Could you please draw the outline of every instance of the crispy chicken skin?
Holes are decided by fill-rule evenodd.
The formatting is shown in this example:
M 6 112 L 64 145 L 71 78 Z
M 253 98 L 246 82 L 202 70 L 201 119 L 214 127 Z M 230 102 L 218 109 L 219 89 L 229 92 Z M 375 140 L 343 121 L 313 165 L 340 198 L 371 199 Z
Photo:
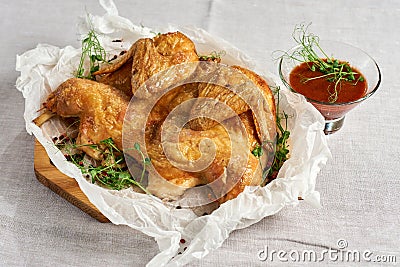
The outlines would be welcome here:
M 211 84 L 201 84 L 199 87 L 199 97 L 219 99 L 218 100 L 224 103 L 235 111 L 235 113 L 239 115 L 251 109 L 248 105 L 239 95 L 227 88 L 222 86 L 209 83 Z M 222 82 L 226 86 L 230 86 L 242 83 L 247 79 L 254 83 L 261 91 L 272 113 L 275 118 L 275 104 L 273 95 L 266 81 L 254 72 L 239 66 L 232 66 L 232 68 L 238 70 L 239 72 L 229 76 L 229 78 L 223 81 L 219 80 L 220 85 Z M 204 130 L 209 129 L 216 125 L 216 121 L 204 117 L 202 118 L 198 118 L 191 121 L 190 126 L 193 130 Z M 211 107 L 201 104 L 200 100 L 198 105 L 195 104 L 192 109 L 192 113 L 197 114 L 207 113 L 207 110 L 211 110 L 215 107 Z M 249 92 L 243 91 L 243 93 L 247 94 Z M 240 74 L 241 72 L 244 76 Z M 257 122 L 256 125 L 258 128 Z
M 153 165 L 161 177 L 173 184 L 187 188 L 211 183 L 215 181 L 224 174 L 231 158 L 232 149 L 230 136 L 222 125 L 218 124 L 210 129 L 202 131 L 197 131 L 193 130 L 188 127 L 184 127 L 179 134 L 179 138 L 178 149 L 173 150 L 172 155 L 166 156 L 161 142 L 161 125 L 152 124 L 153 127 L 148 127 L 146 134 L 146 139 L 147 151 Z M 259 161 L 251 152 L 259 142 L 251 112 L 249 111 L 240 115 L 239 117 L 243 124 L 247 133 L 248 143 L 242 146 L 245 152 L 241 153 L 243 157 L 247 157 L 247 162 L 244 169 L 240 169 L 243 173 L 239 181 L 231 180 L 229 176 L 224 179 L 220 179 L 210 187 L 218 195 L 221 190 L 229 186 L 233 189 L 223 196 L 217 201 L 221 203 L 234 198 L 242 191 L 246 185 L 259 185 L 261 182 L 261 171 L 259 168 Z M 206 168 L 197 172 L 191 172 L 183 170 L 172 165 L 171 161 L 175 164 L 180 164 L 185 165 L 189 161 L 195 161 L 210 152 L 206 149 L 200 153 L 200 142 L 206 138 L 212 141 L 215 146 L 215 157 Z M 153 193 L 157 193 L 156 189 Z
M 183 63 L 195 62 L 199 61 L 194 44 L 187 36 L 179 32 L 174 32 L 158 35 L 152 39 L 148 38 L 140 39 L 132 45 L 129 50 L 112 64 L 108 65 L 93 74 L 97 75 L 106 74 L 105 76 L 101 76 L 98 80 L 103 83 L 112 85 L 131 96 L 133 95 L 140 86 L 152 76 L 175 65 Z M 129 75 L 130 91 L 126 73 L 130 70 L 131 74 Z
M 106 84 L 110 85 L 120 90 L 126 94 L 128 96 L 132 96 L 131 78 L 132 64 L 132 60 L 130 57 L 120 68 L 113 72 L 105 74 L 97 79 L 97 81 Z
M 122 150 L 122 127 L 125 114 L 129 100 L 129 98 L 118 90 L 108 85 L 85 79 L 75 78 L 71 78 L 63 83 L 53 92 L 48 97 L 44 105 L 46 109 L 63 117 L 80 117 L 79 133 L 77 140 L 77 144 L 100 144 L 100 141 L 111 137 L 114 141 L 117 147 Z M 82 146 L 80 149 L 96 159 L 100 159 L 97 151 L 87 146 Z
M 214 182 L 211 187 L 215 194 L 228 186 L 233 189 L 218 199 L 219 204 L 234 198 L 248 185 L 257 185 L 261 183 L 262 176 L 259 161 L 251 152 L 263 140 L 260 127 L 250 107 L 236 94 L 221 86 L 203 83 L 193 83 L 179 86 L 165 94 L 156 104 L 148 117 L 145 132 L 146 149 L 155 170 L 166 180 L 173 184 L 188 188 Z M 175 65 L 188 62 L 197 62 L 198 58 L 193 41 L 179 32 L 158 35 L 152 39 L 148 38 L 141 39 L 134 43 L 129 50 L 111 64 L 104 67 L 97 72 L 99 82 L 76 78 L 69 79 L 60 85 L 48 98 L 44 104 L 46 109 L 63 117 L 80 117 L 79 134 L 77 138 L 77 144 L 99 144 L 103 140 L 111 137 L 118 148 L 122 150 L 122 132 L 125 113 L 131 97 L 142 84 L 152 76 Z M 164 121 L 170 112 L 176 107 L 187 100 L 199 98 L 206 97 L 216 99 L 226 104 L 234 110 L 243 124 L 247 134 L 247 140 L 240 143 L 240 157 L 244 158 L 244 164 L 239 181 L 235 185 L 228 174 L 225 179 L 216 179 L 226 172 L 233 149 L 230 136 L 224 127 L 212 120 L 199 118 L 192 120 L 181 130 L 175 143 L 162 144 L 161 133 Z M 238 66 L 234 66 L 242 75 L 227 78 L 227 84 L 236 84 L 244 76 L 251 80 L 261 91 L 271 112 L 275 116 L 275 103 L 270 89 L 265 81 L 254 72 Z M 197 171 L 186 170 L 177 166 L 200 159 L 204 151 L 199 149 L 203 139 L 210 139 L 215 145 L 215 156 L 209 165 Z M 79 148 L 95 159 L 101 159 L 99 153 L 86 145 Z M 188 111 L 188 116 L 202 108 L 195 103 Z M 167 159 L 164 144 L 172 148 Z M 232 118 L 228 118 L 226 123 L 234 123 Z M 245 92 L 251 95 L 251 89 Z
M 178 149 L 173 150 L 173 155 L 168 158 L 165 154 L 161 140 L 161 131 L 164 120 L 170 111 L 181 103 L 188 99 L 195 98 L 193 91 L 194 85 L 190 85 L 186 90 L 179 87 L 171 91 L 160 99 L 150 114 L 146 131 L 146 139 L 147 151 L 157 172 L 166 180 L 173 184 L 188 188 L 213 182 L 222 175 L 228 166 L 232 151 L 231 140 L 227 132 L 223 126 L 219 124 L 215 125 L 210 129 L 199 131 L 191 129 L 189 126 L 183 128 L 179 134 L 179 142 Z M 262 177 L 259 165 L 259 161 L 251 152 L 260 141 L 255 124 L 252 112 L 249 110 L 238 115 L 245 128 L 248 140 L 247 145 L 243 145 L 243 151 L 242 156 L 247 158 L 247 163 L 244 169 L 242 175 L 239 181 L 230 180 L 229 176 L 225 179 L 220 179 L 211 187 L 216 194 L 228 186 L 233 188 L 227 194 L 218 199 L 219 204 L 234 198 L 243 190 L 246 185 L 260 185 Z M 196 172 L 191 172 L 180 169 L 171 164 L 171 160 L 174 164 L 184 164 L 188 161 L 196 161 L 202 156 L 199 147 L 201 141 L 206 138 L 211 140 L 215 146 L 215 157 L 206 169 Z
M 262 93 L 264 98 L 265 98 L 270 109 L 275 118 L 275 116 L 276 110 L 274 97 L 272 92 L 266 81 L 264 79 L 254 72 L 246 68 L 239 66 L 232 66 L 232 68 L 236 69 L 243 73 L 244 74 L 260 89 Z

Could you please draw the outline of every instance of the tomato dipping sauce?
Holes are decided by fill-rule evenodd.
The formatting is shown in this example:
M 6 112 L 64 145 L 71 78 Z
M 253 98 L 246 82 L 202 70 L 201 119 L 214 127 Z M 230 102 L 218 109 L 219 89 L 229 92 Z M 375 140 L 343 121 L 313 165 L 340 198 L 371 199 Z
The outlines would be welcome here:
M 341 80 L 336 87 L 337 96 L 335 93 L 335 81 L 329 80 L 329 77 L 333 77 L 333 75 L 319 77 L 325 75 L 317 70 L 311 70 L 310 68 L 313 63 L 306 62 L 295 67 L 291 72 L 289 76 L 289 82 L 291 87 L 297 92 L 312 100 L 329 103 L 344 103 L 357 100 L 365 96 L 367 91 L 367 82 L 365 78 L 357 69 L 350 67 L 353 72 L 355 72 L 353 81 Z

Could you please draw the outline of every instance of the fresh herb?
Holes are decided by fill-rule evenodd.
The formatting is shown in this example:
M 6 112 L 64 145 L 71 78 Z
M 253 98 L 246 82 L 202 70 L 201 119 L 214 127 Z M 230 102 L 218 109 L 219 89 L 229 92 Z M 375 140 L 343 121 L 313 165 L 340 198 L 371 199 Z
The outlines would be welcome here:
M 151 194 L 143 187 L 142 183 L 146 170 L 146 165 L 150 163 L 150 158 L 145 158 L 140 148 L 139 144 L 135 143 L 135 148 L 142 156 L 143 161 L 142 162 L 143 168 L 141 177 L 138 179 L 133 178 L 128 169 L 122 151 L 117 148 L 113 140 L 110 138 L 100 141 L 100 144 L 76 144 L 74 140 L 65 136 L 61 136 L 54 140 L 57 147 L 63 152 L 66 159 L 76 165 L 87 178 L 91 180 L 92 183 L 97 183 L 114 190 L 121 190 L 133 185 L 138 187 L 147 194 Z M 86 157 L 84 153 L 79 150 L 79 147 L 87 146 L 101 153 L 102 162 L 100 163 Z
M 279 90 L 281 89 L 277 86 L 274 92 L 276 96 L 276 118 L 277 132 L 274 157 L 269 169 L 264 169 L 261 162 L 261 158 L 263 155 L 263 150 L 261 145 L 258 143 L 252 151 L 252 154 L 259 160 L 261 169 L 263 170 L 262 176 L 262 180 L 261 185 L 264 185 L 268 176 L 267 182 L 276 178 L 277 175 L 284 162 L 289 158 L 288 140 L 291 133 L 287 129 L 287 122 L 289 115 L 283 111 L 282 114 L 279 111 L 280 95 Z M 271 144 L 271 140 L 263 142 L 264 145 Z M 282 123 L 284 119 L 284 124 Z
M 161 35 L 161 32 L 150 31 L 150 33 L 154 34 L 155 36 L 156 37 Z
M 150 34 L 151 32 L 154 36 L 155 37 L 156 37 L 162 34 L 161 32 L 157 32 L 152 30 L 150 30 Z M 140 25 L 142 29 L 146 28 L 146 27 L 141 21 Z
M 256 158 L 261 158 L 262 154 L 263 156 L 263 152 L 262 148 L 258 143 L 253 150 L 252 153 Z
M 218 64 L 221 60 L 221 57 L 227 54 L 226 53 L 224 50 L 218 52 L 214 51 L 207 55 L 199 55 L 199 60 L 202 61 L 207 61 L 218 62 Z
M 104 63 L 107 62 L 105 49 L 101 45 L 96 32 L 90 24 L 90 29 L 86 37 L 82 41 L 82 52 L 79 65 L 75 75 L 78 78 L 94 79 L 93 73 L 99 70 L 100 66 L 100 63 Z M 89 70 L 87 74 L 84 67 L 85 59 L 89 59 Z
M 261 185 L 265 183 L 264 182 L 268 174 L 269 169 L 264 169 L 263 164 L 262 166 L 261 158 L 263 155 L 263 150 L 261 145 L 257 144 L 256 144 L 255 148 L 252 150 L 252 154 L 259 160 L 260 167 L 262 171 L 262 178 Z
M 276 122 L 277 132 L 274 157 L 269 168 L 265 170 L 261 162 L 261 158 L 264 154 L 262 146 L 258 143 L 251 152 L 259 161 L 262 172 L 262 178 L 261 185 L 265 185 L 267 181 L 268 182 L 275 179 L 284 162 L 289 158 L 289 146 L 288 141 L 290 134 L 287 123 L 289 116 L 284 110 L 281 115 L 280 111 L 279 113 L 280 94 L 279 92 L 280 88 L 279 85 L 274 92 L 277 98 L 276 113 Z M 274 142 L 270 141 L 264 141 L 263 145 L 270 145 Z
M 134 149 L 141 155 L 143 165 L 141 177 L 139 181 L 141 183 L 145 174 L 146 169 L 146 165 L 149 165 L 151 161 L 150 158 L 146 157 L 145 156 L 141 150 L 140 148 L 140 144 L 139 143 L 135 143 L 134 145 Z
M 277 134 L 277 139 L 275 147 L 275 153 L 273 161 L 268 176 L 275 178 L 283 164 L 288 158 L 289 154 L 288 144 L 288 140 L 290 135 L 290 131 L 288 131 L 288 127 L 287 122 L 289 115 L 284 111 L 281 114 L 279 110 L 280 96 L 280 87 L 278 86 L 274 92 L 277 98 L 276 113 L 276 124 L 278 129 Z M 282 120 L 284 121 L 284 125 L 282 125 Z
M 338 98 L 338 94 L 340 91 L 342 82 L 352 82 L 355 86 L 359 81 L 363 83 L 364 79 L 361 74 L 357 79 L 355 78 L 358 73 L 353 71 L 348 62 L 338 60 L 332 57 L 328 56 L 326 52 L 321 47 L 319 43 L 319 37 L 307 31 L 310 24 L 307 25 L 301 24 L 296 26 L 292 34 L 293 39 L 299 46 L 299 48 L 290 53 L 284 52 L 282 56 L 302 63 L 306 63 L 311 71 L 317 71 L 321 73 L 319 76 L 311 78 L 303 77 L 300 82 L 306 83 L 312 80 L 324 78 L 328 81 L 334 83 L 333 88 L 328 88 L 329 96 L 328 101 L 332 103 L 336 102 Z M 318 52 L 323 55 L 323 59 L 318 54 Z

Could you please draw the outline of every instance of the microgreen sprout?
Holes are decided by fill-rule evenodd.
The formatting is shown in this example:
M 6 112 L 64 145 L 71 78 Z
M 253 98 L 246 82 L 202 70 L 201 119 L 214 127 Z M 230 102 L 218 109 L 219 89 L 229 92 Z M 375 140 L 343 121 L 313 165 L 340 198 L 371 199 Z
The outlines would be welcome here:
M 114 142 L 111 138 L 104 139 L 98 144 L 77 144 L 72 138 L 62 137 L 63 138 L 58 138 L 55 144 L 64 154 L 67 160 L 75 164 L 88 179 L 90 178 L 91 182 L 100 184 L 110 189 L 117 190 L 121 190 L 127 188 L 132 185 L 139 187 L 145 193 L 150 194 L 142 184 L 143 179 L 145 175 L 146 167 L 150 162 L 150 158 L 145 158 L 141 150 L 139 145 L 135 142 L 135 148 L 142 156 L 143 161 L 142 162 L 143 168 L 141 176 L 139 179 L 135 179 L 130 173 L 126 165 L 124 156 L 121 150 L 117 148 Z M 86 157 L 84 152 L 83 152 L 78 149 L 85 146 L 89 147 L 101 153 L 103 159 L 100 163 Z
M 325 78 L 328 82 L 332 82 L 334 85 L 328 88 L 329 96 L 328 100 L 330 103 L 334 103 L 338 100 L 338 95 L 340 91 L 342 82 L 351 82 L 355 85 L 359 82 L 363 82 L 364 80 L 361 74 L 356 80 L 357 72 L 353 71 L 348 62 L 342 61 L 329 56 L 320 46 L 319 37 L 308 31 L 310 24 L 307 25 L 301 24 L 296 26 L 292 34 L 293 39 L 300 47 L 289 53 L 284 51 L 281 57 L 285 57 L 301 63 L 306 63 L 311 71 L 317 71 L 321 73 L 319 76 L 311 78 L 303 77 L 300 81 L 304 83 L 317 79 Z
M 161 35 L 161 32 L 150 31 L 150 33 L 154 34 L 155 36 L 156 37 Z
M 80 60 L 79 65 L 75 74 L 76 77 L 79 78 L 94 79 L 93 73 L 99 70 L 100 66 L 100 63 L 104 63 L 107 62 L 105 49 L 103 48 L 93 27 L 90 22 L 90 27 L 89 31 L 85 38 L 83 38 L 82 43 L 82 52 Z M 84 64 L 86 59 L 89 59 L 89 72 L 85 71 Z
M 279 106 L 280 100 L 280 88 L 281 87 L 277 86 L 274 93 L 277 99 L 276 110 L 276 115 L 277 135 L 277 139 L 275 149 L 275 154 L 273 162 L 269 171 L 269 176 L 275 178 L 283 163 L 289 158 L 288 140 L 290 136 L 290 132 L 288 129 L 288 121 L 289 115 L 284 111 L 280 112 Z
M 141 155 L 143 165 L 141 177 L 139 181 L 141 183 L 145 174 L 146 169 L 146 165 L 149 165 L 151 161 L 150 158 L 146 157 L 145 156 L 143 152 L 142 152 L 140 148 L 140 144 L 139 143 L 135 143 L 134 145 L 134 149 Z
M 288 127 L 287 121 L 290 116 L 284 111 L 280 112 L 279 108 L 280 100 L 280 86 L 275 87 L 274 94 L 276 97 L 276 120 L 277 132 L 274 157 L 271 164 L 271 167 L 267 169 L 264 169 L 261 162 L 261 158 L 263 155 L 263 151 L 262 146 L 267 146 L 272 144 L 272 141 L 265 141 L 261 144 L 257 144 L 252 151 L 252 153 L 260 162 L 260 166 L 262 171 L 262 180 L 261 185 L 263 185 L 267 182 L 275 179 L 279 171 L 283 164 L 289 157 L 288 141 L 290 134 Z
M 223 50 L 222 50 L 218 52 L 214 51 L 207 55 L 199 55 L 199 60 L 202 61 L 209 61 L 218 62 L 218 64 L 221 60 L 221 57 L 226 55 L 226 52 Z
M 258 143 L 253 150 L 252 153 L 256 158 L 260 158 L 263 154 L 263 152 L 262 148 Z

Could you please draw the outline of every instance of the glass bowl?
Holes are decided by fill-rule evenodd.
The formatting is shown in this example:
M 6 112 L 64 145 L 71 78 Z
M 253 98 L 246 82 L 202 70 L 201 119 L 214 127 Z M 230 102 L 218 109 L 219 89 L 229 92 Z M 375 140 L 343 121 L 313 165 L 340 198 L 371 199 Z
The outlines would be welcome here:
M 306 97 L 307 101 L 311 103 L 325 118 L 325 134 L 330 134 L 339 130 L 343 124 L 345 116 L 348 112 L 360 103 L 368 98 L 376 92 L 381 82 L 381 72 L 375 60 L 364 51 L 351 45 L 336 41 L 321 40 L 319 43 L 321 47 L 329 56 L 339 60 L 340 61 L 347 61 L 353 67 L 363 74 L 367 82 L 367 87 L 366 94 L 362 97 L 354 101 L 339 103 L 334 103 L 317 101 Z M 287 88 L 296 93 L 296 90 L 291 87 L 289 79 L 290 72 L 301 63 L 288 57 L 283 56 L 280 60 L 279 65 L 279 74 L 281 79 Z M 297 46 L 287 51 L 290 54 L 301 46 Z M 318 56 L 325 58 L 323 54 L 317 52 Z

